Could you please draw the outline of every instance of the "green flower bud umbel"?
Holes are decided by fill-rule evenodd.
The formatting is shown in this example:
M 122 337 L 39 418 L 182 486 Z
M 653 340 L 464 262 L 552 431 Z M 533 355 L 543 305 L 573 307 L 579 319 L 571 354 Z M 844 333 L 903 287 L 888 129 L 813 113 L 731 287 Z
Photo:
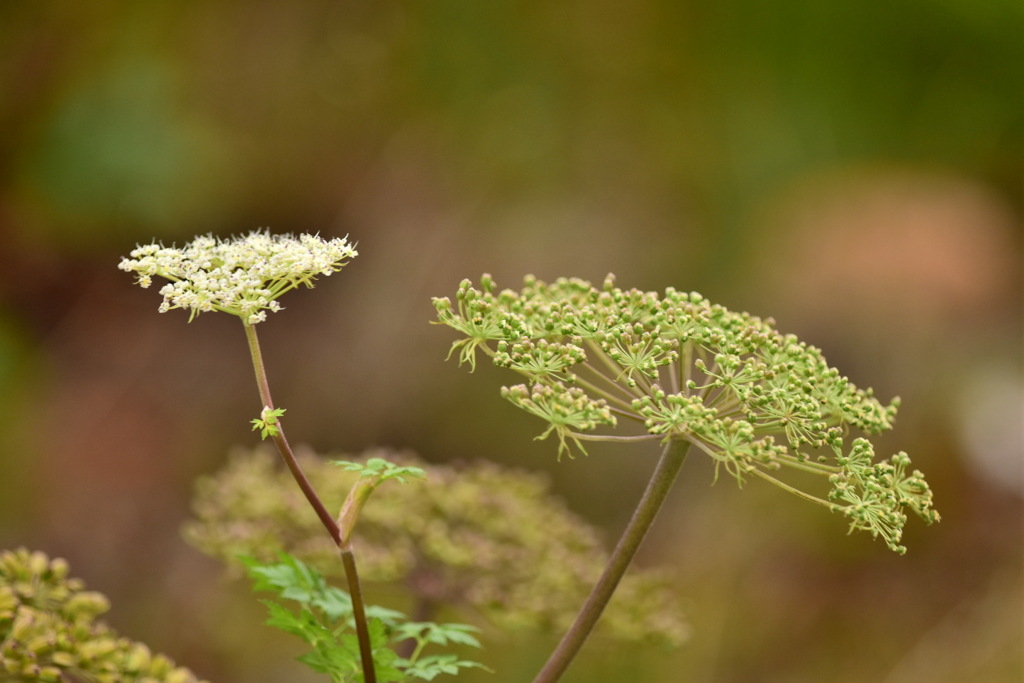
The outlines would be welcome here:
M 906 552 L 899 543 L 908 508 L 929 523 L 939 520 L 928 485 L 904 452 L 876 464 L 871 443 L 861 436 L 847 443 L 852 430 L 868 435 L 891 429 L 899 400 L 884 405 L 828 365 L 819 349 L 775 330 L 773 321 L 715 306 L 700 295 L 668 289 L 663 293 L 619 289 L 610 275 L 600 289 L 583 280 L 561 278 L 549 284 L 528 276 L 521 291 L 499 290 L 486 274 L 479 289 L 466 279 L 460 285 L 454 305 L 449 298 L 434 298 L 439 320 L 464 336 L 452 345 L 462 362 L 474 367 L 478 350 L 523 377 L 523 383 L 501 388 L 503 398 L 549 423 L 539 439 L 554 433 L 559 438 L 559 454 L 584 449 L 582 441 L 685 441 L 706 454 L 741 484 L 750 476 L 768 480 L 791 492 L 845 514 L 854 528 L 880 536 L 895 552 Z M 783 480 L 782 468 L 819 474 L 832 484 L 825 498 L 805 491 Z

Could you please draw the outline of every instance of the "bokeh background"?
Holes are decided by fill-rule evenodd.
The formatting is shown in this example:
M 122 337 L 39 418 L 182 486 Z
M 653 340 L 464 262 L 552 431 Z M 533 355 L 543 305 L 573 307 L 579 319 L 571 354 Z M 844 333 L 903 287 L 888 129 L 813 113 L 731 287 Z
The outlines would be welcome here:
M 594 447 L 589 457 L 555 463 L 555 445 L 531 440 L 542 426 L 498 398 L 502 373 L 483 367 L 473 376 L 444 359 L 453 335 L 433 325 L 430 296 L 452 295 L 460 279 L 491 272 L 501 286 L 517 286 L 524 274 L 600 279 L 614 271 L 622 287 L 696 289 L 717 303 L 768 317 L 817 346 L 856 383 L 904 400 L 896 430 L 880 440 L 883 454 L 906 449 L 932 483 L 943 522 L 931 529 L 911 520 L 902 559 L 863 534 L 847 537 L 843 520 L 767 486 L 713 482 L 710 464 L 691 458 L 639 561 L 670 566 L 694 633 L 678 652 L 592 643 L 566 681 L 621 681 L 1020 681 L 1022 665 L 1022 227 L 1024 160 L 1024 6 L 1014 0 L 698 2 L 383 1 L 50 1 L 0 4 L 0 547 L 28 546 L 70 559 L 74 572 L 114 601 L 109 622 L 217 683 L 313 680 L 293 661 L 297 644 L 261 625 L 263 608 L 180 538 L 194 478 L 220 467 L 230 447 L 255 443 L 248 422 L 260 409 L 241 328 L 228 316 L 157 315 L 158 294 L 137 288 L 115 265 L 138 242 L 182 243 L 197 234 L 235 235 L 257 228 L 352 236 L 362 253 L 344 272 L 290 297 L 260 330 L 277 402 L 288 408 L 290 438 L 325 452 L 357 453 L 370 446 L 410 447 L 432 462 L 478 458 L 549 472 L 559 496 L 614 538 L 652 469 L 657 453 Z M 557 636 L 485 633 L 484 660 L 498 671 L 465 681 L 524 681 L 537 670 Z

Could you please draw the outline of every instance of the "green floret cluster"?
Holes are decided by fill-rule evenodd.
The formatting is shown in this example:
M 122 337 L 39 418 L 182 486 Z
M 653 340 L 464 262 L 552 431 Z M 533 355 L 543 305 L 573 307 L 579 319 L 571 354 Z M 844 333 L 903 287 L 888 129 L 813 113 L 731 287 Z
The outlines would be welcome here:
M 7 681 L 47 681 L 86 680 L 98 683 L 200 683 L 189 669 L 175 667 L 173 662 L 165 656 L 152 653 L 145 645 L 120 637 L 96 617 L 109 609 L 109 603 L 102 594 L 85 590 L 81 580 L 68 577 L 68 564 L 62 559 L 51 559 L 42 553 L 20 549 L 0 552 L 0 679 Z
M 451 350 L 474 369 L 478 351 L 524 378 L 523 383 L 501 388 L 504 399 L 549 423 L 539 439 L 554 434 L 559 438 L 559 454 L 584 451 L 583 441 L 685 440 L 742 483 L 752 475 L 848 516 L 852 527 L 880 536 L 894 552 L 906 552 L 900 542 L 908 508 L 929 523 L 939 520 L 928 485 L 903 452 L 883 463 L 874 463 L 871 443 L 860 436 L 847 443 L 853 429 L 869 436 L 892 428 L 899 399 L 884 405 L 827 364 L 820 350 L 774 328 L 774 322 L 712 304 L 699 294 L 667 289 L 663 294 L 617 288 L 611 274 L 599 289 L 585 280 L 562 278 L 548 284 L 528 275 L 521 290 L 499 289 L 487 274 L 477 289 L 468 279 L 460 284 L 454 305 L 448 297 L 433 299 L 439 321 L 462 334 Z M 780 478 L 782 468 L 819 474 L 833 485 L 825 496 L 806 492 Z
M 360 574 L 368 581 L 402 583 L 415 603 L 414 612 L 428 615 L 441 605 L 468 608 L 500 628 L 558 630 L 566 628 L 608 559 L 598 532 L 551 495 L 549 482 L 543 476 L 505 468 L 483 461 L 457 466 L 427 464 L 412 455 L 376 451 L 359 458 L 360 462 L 376 457 L 425 470 L 426 480 L 405 486 L 381 487 L 361 513 L 354 540 L 360 556 Z M 275 560 L 281 550 L 323 570 L 328 577 L 341 578 L 336 548 L 319 530 L 316 518 L 269 450 L 237 451 L 221 471 L 198 482 L 193 502 L 194 519 L 183 530 L 188 541 L 202 551 L 238 568 L 238 555 L 247 555 L 265 563 Z M 634 571 L 624 579 L 599 628 L 606 636 L 624 640 L 679 644 L 689 631 L 663 571 Z M 308 452 L 298 454 L 305 473 L 324 501 L 343 501 L 358 474 L 333 465 Z

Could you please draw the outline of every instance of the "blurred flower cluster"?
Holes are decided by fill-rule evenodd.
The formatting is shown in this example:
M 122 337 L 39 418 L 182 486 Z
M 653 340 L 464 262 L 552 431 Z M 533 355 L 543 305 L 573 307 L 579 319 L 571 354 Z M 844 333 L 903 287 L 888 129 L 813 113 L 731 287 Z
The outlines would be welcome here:
M 355 535 L 363 578 L 375 582 L 401 582 L 413 597 L 415 619 L 431 619 L 440 606 L 470 607 L 496 626 L 511 629 L 566 629 L 607 559 L 597 531 L 553 497 L 546 478 L 481 461 L 456 466 L 428 464 L 408 453 L 369 452 L 358 460 L 376 457 L 426 470 L 426 481 L 405 486 L 382 487 L 363 510 Z M 336 551 L 285 470 L 277 467 L 277 458 L 268 449 L 235 452 L 220 473 L 198 480 L 193 505 L 195 518 L 184 527 L 187 541 L 241 571 L 238 555 L 247 555 L 268 563 L 283 549 L 331 577 L 342 575 Z M 624 640 L 679 644 L 689 632 L 663 571 L 644 570 L 627 575 L 598 629 L 607 636 Z M 325 501 L 343 501 L 358 474 L 332 465 L 308 452 L 298 455 L 306 474 Z
M 462 362 L 474 367 L 478 350 L 528 381 L 501 389 L 504 398 L 550 424 L 540 438 L 557 434 L 560 454 L 587 440 L 684 440 L 704 452 L 742 484 L 749 475 L 765 479 L 795 494 L 846 514 L 852 526 L 882 537 L 892 550 L 902 553 L 901 537 L 908 507 L 930 524 L 940 517 L 932 508 L 932 494 L 920 471 L 908 470 L 910 460 L 904 452 L 877 464 L 870 441 L 857 437 L 848 448 L 843 442 L 853 428 L 869 435 L 891 429 L 899 401 L 884 405 L 827 364 L 820 350 L 774 329 L 774 322 L 714 305 L 699 294 L 667 289 L 664 294 L 617 288 L 610 274 L 600 289 L 583 280 L 563 278 L 549 284 L 528 275 L 521 291 L 497 290 L 494 281 L 485 274 L 478 290 L 468 279 L 461 282 L 454 306 L 449 298 L 434 298 L 439 320 L 464 336 L 452 345 Z M 776 476 L 783 467 L 826 477 L 832 485 L 826 498 L 809 493 Z M 636 427 L 625 434 L 592 434 L 595 429 L 617 427 L 621 420 Z
M 20 549 L 0 553 L 0 672 L 4 681 L 46 681 L 85 680 L 106 683 L 121 681 L 137 681 L 141 683 L 198 683 L 198 679 L 188 669 L 178 668 L 165 656 L 151 653 L 145 645 L 120 637 L 104 623 L 96 621 L 96 617 L 109 609 L 109 603 L 102 594 L 85 590 L 82 581 L 68 577 L 69 565 L 62 559 L 51 559 L 42 553 Z
M 318 275 L 328 276 L 342 268 L 358 251 L 344 238 L 325 239 L 304 233 L 297 238 L 290 235 L 272 235 L 266 231 L 255 231 L 243 237 L 223 241 L 210 236 L 197 237 L 180 249 L 153 244 L 138 247 L 119 263 L 120 270 L 136 273 L 139 286 L 149 288 L 155 275 L 171 281 L 159 290 L 164 299 L 160 312 L 182 307 L 190 310 L 190 320 L 201 312 L 222 311 L 241 317 L 246 324 L 256 324 L 266 319 L 266 311 L 280 311 L 279 297 L 300 285 L 310 287 Z

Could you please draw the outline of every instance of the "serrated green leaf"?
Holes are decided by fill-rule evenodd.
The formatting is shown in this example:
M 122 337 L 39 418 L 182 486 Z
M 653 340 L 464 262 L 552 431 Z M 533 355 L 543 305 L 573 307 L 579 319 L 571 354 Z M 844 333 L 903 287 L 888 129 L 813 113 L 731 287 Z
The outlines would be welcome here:
M 359 644 L 352 619 L 351 599 L 345 591 L 329 585 L 319 572 L 292 556 L 281 552 L 278 563 L 262 564 L 251 558 L 243 557 L 254 591 L 266 591 L 299 604 L 299 611 L 295 612 L 271 600 L 262 600 L 270 614 L 266 624 L 303 639 L 312 649 L 297 659 L 313 670 L 330 676 L 335 683 L 358 683 L 362 680 Z M 390 644 L 411 638 L 421 646 L 428 643 L 439 645 L 453 643 L 480 647 L 472 633 L 478 629 L 464 624 L 436 624 L 429 622 L 406 622 L 404 613 L 372 605 L 367 608 L 368 628 L 378 682 L 397 683 L 415 678 L 429 681 L 442 674 L 455 674 L 462 668 L 482 665 L 458 659 L 455 655 L 435 655 L 420 658 L 415 662 L 400 658 Z
M 455 643 L 480 648 L 481 646 L 479 640 L 470 632 L 478 632 L 478 629 L 472 626 L 461 624 L 438 624 L 433 631 L 429 642 L 444 645 L 449 643 Z
M 296 659 L 317 672 L 331 675 L 332 679 L 336 681 L 344 681 L 349 676 L 353 681 L 361 670 L 361 665 L 358 650 L 354 652 L 338 643 L 323 643 L 312 651 L 301 656 Z
M 432 655 L 423 657 L 409 667 L 405 672 L 407 676 L 424 680 L 432 680 L 442 674 L 457 675 L 461 669 L 472 668 L 479 668 L 490 671 L 487 667 L 480 663 L 467 660 L 460 660 L 456 655 L 446 654 L 444 655 Z
M 378 619 L 390 628 L 394 628 L 407 619 L 406 615 L 399 611 L 378 606 L 366 606 L 365 611 L 368 618 Z
M 375 486 L 388 479 L 397 479 L 405 484 L 407 478 L 413 478 L 426 479 L 426 471 L 418 467 L 397 465 L 383 458 L 376 457 L 368 459 L 365 463 L 337 460 L 332 460 L 328 463 L 341 467 L 346 470 L 359 473 L 361 477 L 378 479 Z
M 481 647 L 478 639 L 472 634 L 479 629 L 469 625 L 453 623 L 443 624 L 438 624 L 430 622 L 406 622 L 395 627 L 394 634 L 394 640 L 402 640 L 410 638 L 433 644 L 444 645 L 454 643 L 477 647 Z
M 314 642 L 318 634 L 322 629 L 309 612 L 305 610 L 297 614 L 272 601 L 266 600 L 260 600 L 268 609 L 270 615 L 264 623 L 302 638 L 308 642 Z

